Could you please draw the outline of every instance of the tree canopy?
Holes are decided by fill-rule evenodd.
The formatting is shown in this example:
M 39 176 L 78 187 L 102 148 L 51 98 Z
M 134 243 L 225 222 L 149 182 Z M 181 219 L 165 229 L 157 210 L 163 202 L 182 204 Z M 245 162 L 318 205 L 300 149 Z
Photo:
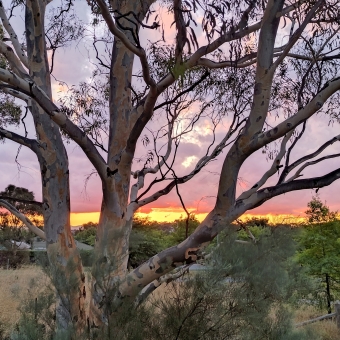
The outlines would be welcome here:
M 90 22 L 81 22 L 77 16 L 77 2 L 72 0 L 0 1 L 0 14 L 3 38 L 0 42 L 0 87 L 1 91 L 0 136 L 32 151 L 40 167 L 44 230 L 49 260 L 57 293 L 57 323 L 61 333 L 73 329 L 78 336 L 88 323 L 93 328 L 106 326 L 112 315 L 116 315 L 124 303 L 158 286 L 164 277 L 178 266 L 186 266 L 204 257 L 204 249 L 218 234 L 244 213 L 277 196 L 304 189 L 319 189 L 329 185 L 340 178 L 340 167 L 319 167 L 320 173 L 313 172 L 314 165 L 333 159 L 335 165 L 340 154 L 331 146 L 340 140 L 330 127 L 339 121 L 340 72 L 339 63 L 339 21 L 340 5 L 337 0 L 290 1 L 286 0 L 238 0 L 234 1 L 190 0 L 157 1 L 153 0 L 83 0 L 79 6 L 86 6 Z M 211 210 L 194 231 L 178 244 L 162 250 L 132 270 L 128 267 L 129 247 L 133 217 L 137 210 L 175 191 L 189 221 L 190 215 L 182 196 L 184 186 L 210 166 L 218 181 Z M 85 308 L 86 289 L 81 261 L 70 228 L 70 170 L 65 143 L 69 139 L 81 148 L 101 182 L 102 203 L 95 245 L 95 259 L 91 275 L 91 303 L 88 314 Z M 69 48 L 73 43 L 89 51 L 93 73 L 90 77 L 56 98 L 51 88 L 60 48 Z M 258 179 L 241 193 L 237 190 L 241 171 L 247 161 L 262 154 L 267 156 L 268 165 Z M 315 149 L 297 153 L 310 129 L 310 122 L 318 114 L 330 123 Z M 196 149 L 191 167 L 183 168 L 180 153 L 185 147 L 185 141 L 192 137 L 198 145 L 197 132 L 208 131 L 206 147 Z M 18 217 L 35 233 L 42 232 L 8 201 L 1 199 L 0 204 Z M 15 12 L 24 17 L 24 28 L 15 22 Z M 204 196 L 205 187 L 203 183 L 191 192 L 201 190 L 197 202 Z M 220 159 L 222 164 L 213 168 L 213 161 Z M 26 124 L 26 116 L 31 116 L 33 124 Z M 18 102 L 25 108 L 19 115 Z M 83 60 L 80 51 L 75 60 Z M 12 130 L 19 124 L 22 130 Z M 262 163 L 258 157 L 256 168 Z
M 300 250 L 297 256 L 299 263 L 306 267 L 309 274 L 321 280 L 320 289 L 316 292 L 321 302 L 326 302 L 321 304 L 327 306 L 328 313 L 331 313 L 331 303 L 334 299 L 335 293 L 340 293 L 340 285 L 339 287 L 340 277 L 339 273 L 340 267 L 340 221 L 336 219 L 336 212 L 332 212 L 318 197 L 314 197 L 308 204 L 308 210 L 306 211 L 310 224 L 304 227 L 303 230 L 298 238 L 298 242 L 300 246 Z

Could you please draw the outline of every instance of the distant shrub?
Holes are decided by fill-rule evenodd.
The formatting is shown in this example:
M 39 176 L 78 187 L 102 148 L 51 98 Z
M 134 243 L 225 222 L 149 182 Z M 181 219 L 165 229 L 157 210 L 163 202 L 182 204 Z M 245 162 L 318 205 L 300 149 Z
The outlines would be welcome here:
M 91 267 L 93 263 L 94 250 L 79 250 L 79 251 L 83 266 L 86 267 Z
M 28 251 L 10 250 L 2 250 L 4 251 L 0 251 L 0 267 L 3 268 L 9 268 L 14 269 L 19 268 L 23 265 L 26 265 L 30 263 L 30 255 Z

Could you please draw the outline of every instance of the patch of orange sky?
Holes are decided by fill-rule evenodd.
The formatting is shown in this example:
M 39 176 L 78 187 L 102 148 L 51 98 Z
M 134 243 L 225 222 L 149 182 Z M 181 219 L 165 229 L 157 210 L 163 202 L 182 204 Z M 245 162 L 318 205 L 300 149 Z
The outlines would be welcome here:
M 146 218 L 159 222 L 172 222 L 182 217 L 183 218 L 187 216 L 180 207 L 169 207 L 167 208 L 151 208 L 149 212 L 137 212 L 136 215 L 137 217 Z M 269 213 L 264 215 L 254 214 L 245 214 L 239 219 L 244 220 L 254 217 L 259 218 L 267 218 L 270 224 L 279 224 L 302 223 L 306 221 L 305 217 L 286 214 L 281 214 Z M 71 213 L 71 226 L 77 226 L 90 222 L 98 223 L 99 219 L 100 212 L 87 212 L 83 213 Z M 207 213 L 199 213 L 195 214 L 196 218 L 201 222 L 206 217 Z M 196 209 L 187 209 L 192 212 Z

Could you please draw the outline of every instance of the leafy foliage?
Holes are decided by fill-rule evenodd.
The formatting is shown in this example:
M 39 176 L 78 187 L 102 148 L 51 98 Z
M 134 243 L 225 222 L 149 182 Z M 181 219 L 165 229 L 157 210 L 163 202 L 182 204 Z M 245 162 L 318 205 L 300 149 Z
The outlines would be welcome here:
M 336 220 L 336 218 L 337 212 L 331 212 L 329 208 L 324 204 L 322 202 L 318 197 L 313 197 L 313 199 L 308 203 L 308 207 L 309 209 L 305 212 L 308 217 L 308 221 L 311 223 L 319 222 L 328 222 Z
M 314 335 L 293 328 L 291 314 L 287 305 L 296 291 L 303 292 L 304 284 L 300 277 L 301 269 L 288 260 L 295 250 L 291 228 L 267 228 L 271 231 L 260 236 L 257 243 L 241 244 L 235 242 L 236 235 L 223 239 L 213 254 L 211 262 L 201 274 L 188 274 L 181 279 L 165 286 L 162 293 L 153 295 L 141 306 L 135 309 L 133 300 L 125 299 L 117 314 L 114 304 L 109 305 L 111 312 L 108 322 L 109 328 L 91 328 L 82 335 L 78 335 L 77 339 L 120 339 L 127 340 L 180 339 L 184 340 L 209 339 L 261 340 L 266 339 L 276 340 L 315 339 Z M 14 333 L 12 339 L 68 339 L 70 335 L 54 333 L 55 329 L 54 312 L 55 307 L 49 289 L 36 300 L 27 299 L 22 308 L 23 313 Z M 112 296 L 117 292 L 113 291 Z
M 322 307 L 326 305 L 329 313 L 331 312 L 331 303 L 340 291 L 340 225 L 340 221 L 335 219 L 336 213 L 330 211 L 328 207 L 321 202 L 320 199 L 313 197 L 312 201 L 307 204 L 309 208 L 306 212 L 311 223 L 310 225 L 304 227 L 298 238 L 300 248 L 296 258 L 299 263 L 307 268 L 307 273 L 319 280 L 319 286 L 316 295 Z
M 4 191 L 0 192 L 0 197 L 4 197 L 9 203 L 22 213 L 32 216 L 37 216 L 42 214 L 41 206 L 35 203 L 35 197 L 33 192 L 27 189 L 22 187 L 18 187 L 12 184 L 11 184 L 6 187 Z
M 75 238 L 77 241 L 85 243 L 89 245 L 94 246 L 95 242 L 95 239 L 98 225 L 97 223 L 89 222 L 87 223 L 82 225 L 82 226 L 75 234 Z

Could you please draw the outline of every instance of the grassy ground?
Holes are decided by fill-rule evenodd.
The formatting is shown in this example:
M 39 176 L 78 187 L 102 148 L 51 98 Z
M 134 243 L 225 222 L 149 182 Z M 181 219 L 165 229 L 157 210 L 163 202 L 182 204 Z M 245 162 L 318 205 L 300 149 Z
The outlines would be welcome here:
M 319 335 L 320 340 L 340 340 L 340 331 L 337 327 L 335 322 L 331 320 L 325 320 L 323 321 L 314 323 L 303 327 L 310 327 L 314 333 Z M 313 307 L 309 306 L 305 306 L 298 309 L 295 313 L 295 322 L 298 323 L 315 318 L 319 316 L 327 314 L 325 311 L 321 311 Z
M 38 266 L 30 266 L 15 270 L 8 270 L 0 269 L 0 323 L 10 326 L 13 326 L 18 321 L 20 313 L 19 309 L 21 300 L 22 301 L 29 298 L 32 299 L 39 296 L 39 293 L 43 287 L 49 284 L 49 279 Z M 323 321 L 312 324 L 306 327 L 311 327 L 320 340 L 340 340 L 340 331 L 336 326 L 335 322 L 331 321 Z M 297 323 L 314 318 L 326 313 L 318 310 L 309 306 L 310 307 L 302 307 L 297 310 L 295 314 L 295 322 Z M 160 297 L 165 294 L 168 289 L 164 283 L 159 289 L 155 291 L 155 297 Z
M 20 313 L 18 309 L 23 298 L 29 298 L 27 297 L 35 298 L 39 292 L 39 287 L 47 283 L 47 278 L 40 268 L 36 266 L 28 266 L 30 267 L 25 267 L 18 270 L 9 269 L 9 270 L 0 269 L 0 321 L 5 324 L 12 325 L 18 320 Z

